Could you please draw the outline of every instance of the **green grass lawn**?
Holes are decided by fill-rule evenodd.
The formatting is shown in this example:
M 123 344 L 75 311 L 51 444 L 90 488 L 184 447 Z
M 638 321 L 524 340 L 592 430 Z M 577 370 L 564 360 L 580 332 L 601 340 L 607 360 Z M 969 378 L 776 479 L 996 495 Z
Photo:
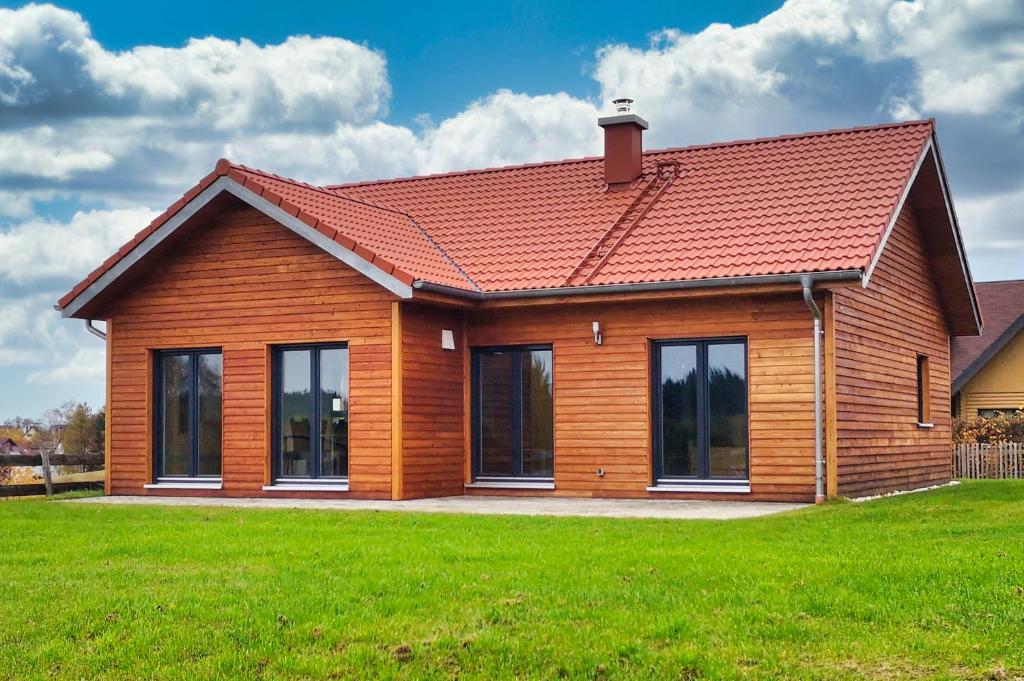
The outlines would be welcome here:
M 0 677 L 135 678 L 451 678 L 1009 678 L 1024 674 L 1024 482 L 982 482 L 863 504 L 837 504 L 760 519 L 728 522 L 419 515 L 396 513 L 100 506 L 29 500 L 0 502 Z

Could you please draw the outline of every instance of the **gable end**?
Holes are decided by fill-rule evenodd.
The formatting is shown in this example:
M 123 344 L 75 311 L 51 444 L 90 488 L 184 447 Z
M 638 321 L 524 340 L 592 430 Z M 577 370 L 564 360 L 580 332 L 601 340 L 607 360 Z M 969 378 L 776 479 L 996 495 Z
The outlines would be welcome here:
M 306 239 L 402 299 L 409 299 L 413 295 L 411 286 L 345 246 L 227 176 L 221 176 L 206 188 L 194 196 L 172 216 L 143 239 L 85 288 L 59 308 L 63 317 L 75 317 L 79 312 L 147 255 L 185 224 L 215 198 L 223 193 L 228 193 L 246 203 L 296 234 Z

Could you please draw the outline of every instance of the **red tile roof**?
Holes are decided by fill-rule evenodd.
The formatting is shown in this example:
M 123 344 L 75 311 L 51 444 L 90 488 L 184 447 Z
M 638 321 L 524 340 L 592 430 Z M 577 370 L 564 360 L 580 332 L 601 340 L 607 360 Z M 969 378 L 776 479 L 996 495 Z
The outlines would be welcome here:
M 485 292 L 565 286 L 573 269 L 650 181 L 659 163 L 676 162 L 680 174 L 591 280 L 592 284 L 634 283 L 867 268 L 934 126 L 930 121 L 648 152 L 643 157 L 644 175 L 624 191 L 608 191 L 603 179 L 603 159 L 595 158 L 333 187 L 329 188 L 346 195 L 403 206 Z
M 1000 347 L 1010 339 L 1005 337 L 1024 317 L 1024 279 L 975 283 L 975 289 L 985 322 L 984 329 L 980 336 L 955 336 L 951 342 L 951 373 L 954 383 L 961 383 L 970 378 L 965 373 L 970 369 L 970 376 L 977 372 L 994 353 L 989 350 L 999 351 L 996 344 L 1001 342 Z M 989 355 L 977 366 L 971 366 L 984 355 Z
M 600 284 L 640 283 L 743 276 L 866 269 L 873 256 L 933 129 L 932 120 L 645 152 L 642 176 L 627 187 L 611 189 L 604 183 L 602 158 L 589 158 L 321 188 L 222 161 L 213 172 L 60 301 L 63 308 L 132 248 L 220 176 L 224 175 L 263 196 L 406 283 L 419 280 L 466 290 L 500 291 Z M 654 201 L 641 194 L 665 164 L 677 175 Z M 586 258 L 596 247 L 601 257 Z

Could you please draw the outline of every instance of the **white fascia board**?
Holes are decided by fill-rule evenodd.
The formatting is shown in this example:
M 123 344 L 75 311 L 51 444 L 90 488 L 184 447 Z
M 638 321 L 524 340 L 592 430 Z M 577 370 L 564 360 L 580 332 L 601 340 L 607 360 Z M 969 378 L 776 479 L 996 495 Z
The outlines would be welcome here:
M 923 164 L 929 153 L 934 154 L 936 170 L 950 227 L 952 229 L 958 257 L 965 280 L 973 283 L 958 221 L 952 203 L 943 164 L 934 138 L 930 137 L 917 162 L 910 178 L 898 203 L 897 208 L 884 234 L 881 242 L 862 280 L 863 287 L 867 288 L 874 269 L 880 259 L 890 235 L 896 223 Z M 972 288 L 970 295 L 973 315 L 979 328 L 981 327 L 981 320 L 977 302 Z
M 411 299 L 413 295 L 412 287 L 404 283 L 322 233 L 249 190 L 226 177 L 219 179 L 225 182 L 224 189 L 232 194 L 314 244 L 344 263 L 372 280 L 402 299 Z
M 898 220 L 924 161 L 932 150 L 932 142 L 930 138 L 920 154 L 910 177 L 896 206 L 889 223 L 867 269 L 862 278 L 862 287 L 867 288 L 874 270 L 877 265 L 886 246 L 888 240 Z
M 222 176 L 185 205 L 173 216 L 141 242 L 61 310 L 62 317 L 71 317 L 98 295 L 172 234 L 214 198 L 223 192 L 228 192 L 372 280 L 402 299 L 410 299 L 413 294 L 412 287 L 404 283 L 295 217 L 232 180 Z

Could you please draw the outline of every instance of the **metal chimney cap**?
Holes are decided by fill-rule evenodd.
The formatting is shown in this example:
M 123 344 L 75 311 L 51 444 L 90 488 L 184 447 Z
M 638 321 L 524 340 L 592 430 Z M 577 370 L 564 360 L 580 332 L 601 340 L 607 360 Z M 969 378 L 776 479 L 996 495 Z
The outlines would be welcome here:
M 630 112 L 631 106 L 634 102 L 634 100 L 630 98 L 618 98 L 611 101 L 615 109 L 617 114 L 626 114 Z

